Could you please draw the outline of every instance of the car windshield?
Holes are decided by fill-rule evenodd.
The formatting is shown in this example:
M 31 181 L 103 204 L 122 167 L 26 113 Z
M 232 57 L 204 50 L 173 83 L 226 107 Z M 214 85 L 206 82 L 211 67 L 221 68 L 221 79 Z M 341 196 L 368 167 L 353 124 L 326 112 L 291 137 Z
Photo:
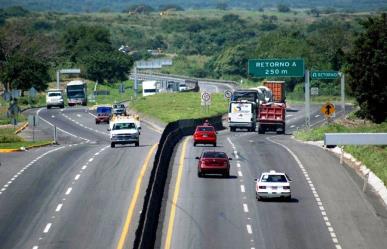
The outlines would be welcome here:
M 57 96 L 61 96 L 61 93 L 59 92 L 51 92 L 53 93 L 48 93 L 48 96 L 51 97 Z
M 264 175 L 263 176 L 261 180 L 261 182 L 287 182 L 287 180 L 285 176 L 283 175 L 266 175 L 268 174 Z
M 227 155 L 223 152 L 204 152 L 202 158 L 227 158 Z
M 206 126 L 208 127 L 199 127 L 198 126 L 197 131 L 214 131 L 214 128 L 210 126 Z
M 133 123 L 115 123 L 113 126 L 113 130 L 129 129 L 135 129 L 136 127 L 137 126 Z
M 123 105 L 114 105 L 113 108 L 118 109 L 122 109 L 126 107 Z

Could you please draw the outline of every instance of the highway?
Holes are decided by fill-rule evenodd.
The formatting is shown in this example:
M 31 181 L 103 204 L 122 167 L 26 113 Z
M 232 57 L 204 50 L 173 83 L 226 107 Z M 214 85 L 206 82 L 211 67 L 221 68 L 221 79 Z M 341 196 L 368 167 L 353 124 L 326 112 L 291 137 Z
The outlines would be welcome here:
M 197 178 L 197 157 L 205 150 L 213 150 L 212 147 L 194 147 L 191 136 L 181 142 L 175 152 L 163 209 L 162 226 L 158 231 L 159 237 L 156 248 L 188 248 L 192 249 L 223 248 L 266 248 L 270 249 L 275 248 L 319 248 L 323 249 L 332 248 L 385 248 L 387 241 L 387 211 L 372 192 L 361 192 L 363 181 L 350 169 L 339 164 L 339 159 L 318 147 L 297 142 L 288 136 L 272 134 L 260 135 L 250 132 L 230 132 L 226 130 L 219 132 L 217 150 L 225 151 L 232 159 L 231 176 L 227 178 L 212 176 Z M 292 180 L 292 200 L 288 202 L 277 200 L 258 202 L 255 197 L 255 178 L 259 177 L 260 173 L 271 169 L 286 172 Z M 288 135 L 293 128 L 302 126 L 304 112 L 291 112 L 287 126 Z M 312 126 L 321 123 L 317 113 L 317 106 L 312 109 Z
M 67 248 L 130 248 L 132 244 L 144 193 L 160 134 L 143 123 L 139 148 L 131 145 L 111 148 L 107 131 L 108 125 L 95 125 L 93 114 L 82 108 L 70 108 L 64 109 L 38 110 L 41 119 L 38 134 L 45 133 L 49 138 L 53 125 L 58 127 L 58 145 L 21 152 L 1 155 L 0 180 L 0 249 L 22 248 Z

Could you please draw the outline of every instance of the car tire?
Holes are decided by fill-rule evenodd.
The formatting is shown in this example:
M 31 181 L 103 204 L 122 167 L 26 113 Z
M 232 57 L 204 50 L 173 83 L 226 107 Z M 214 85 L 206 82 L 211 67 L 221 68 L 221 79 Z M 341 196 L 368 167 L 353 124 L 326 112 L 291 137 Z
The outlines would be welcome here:
M 230 132 L 235 132 L 235 128 L 234 127 L 230 127 Z
M 287 201 L 291 201 L 292 197 L 290 196 L 289 196 L 284 199 Z
M 135 142 L 135 147 L 139 147 L 139 142 Z
M 47 109 L 51 109 L 51 106 L 47 106 Z
M 95 121 L 95 124 L 99 124 L 99 122 L 97 121 Z
M 202 173 L 198 171 L 198 173 L 197 174 L 199 178 L 203 177 L 203 174 Z
M 64 107 L 64 104 L 60 106 L 61 109 L 65 108 Z
M 230 172 L 228 171 L 222 175 L 224 176 L 222 177 L 229 178 L 230 176 Z
M 217 143 L 214 143 L 213 146 L 216 147 L 217 147 Z
M 111 142 L 111 148 L 115 148 L 115 143 Z
M 196 147 L 197 143 L 195 142 L 194 141 L 193 146 Z
M 265 131 L 261 128 L 259 128 L 258 131 L 259 134 L 265 134 Z

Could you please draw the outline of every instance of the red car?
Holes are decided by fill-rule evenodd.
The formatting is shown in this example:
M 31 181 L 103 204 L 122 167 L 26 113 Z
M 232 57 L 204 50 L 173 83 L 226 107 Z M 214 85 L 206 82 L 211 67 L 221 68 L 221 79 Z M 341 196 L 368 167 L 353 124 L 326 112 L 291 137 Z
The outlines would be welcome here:
M 97 114 L 95 118 L 95 123 L 98 124 L 104 122 L 108 123 L 108 125 L 112 115 L 112 108 L 107 106 L 100 106 L 99 108 L 98 106 L 96 112 Z
M 212 144 L 215 148 L 217 144 L 217 135 L 216 131 L 214 127 L 210 125 L 203 125 L 201 126 L 197 126 L 194 135 L 193 133 L 194 142 L 194 146 L 196 146 L 198 144 Z
M 206 151 L 202 153 L 200 157 L 195 158 L 199 160 L 198 165 L 198 177 L 202 177 L 206 174 L 221 174 L 225 177 L 229 177 L 230 175 L 230 162 L 231 158 L 228 158 L 227 154 L 223 152 L 211 151 Z

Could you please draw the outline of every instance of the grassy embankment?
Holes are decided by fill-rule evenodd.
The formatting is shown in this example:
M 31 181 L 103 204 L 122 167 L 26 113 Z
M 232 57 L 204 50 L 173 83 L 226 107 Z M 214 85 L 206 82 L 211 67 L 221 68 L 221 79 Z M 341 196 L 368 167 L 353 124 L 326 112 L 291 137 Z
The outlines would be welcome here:
M 202 109 L 200 101 L 200 93 L 164 93 L 145 97 L 147 98 L 142 97 L 131 104 L 131 107 L 137 111 L 149 116 L 154 117 L 166 123 L 182 119 L 200 118 L 213 116 L 222 114 L 227 112 L 228 102 L 223 99 L 223 94 L 212 94 L 212 104 L 208 112 Z
M 15 129 L 13 128 L 1 128 L 0 131 L 0 149 L 19 149 L 20 147 L 24 147 L 37 146 L 49 143 L 52 142 L 49 140 L 42 140 L 31 142 L 33 141 L 26 141 L 24 140 L 20 137 L 15 134 Z
M 325 133 L 355 132 L 370 132 L 374 133 L 381 132 L 387 132 L 387 122 L 380 124 L 375 124 L 367 122 L 346 119 L 346 120 L 340 122 L 322 126 L 318 128 L 311 129 L 310 131 L 299 131 L 295 133 L 295 137 L 302 140 L 307 140 L 312 141 L 323 140 Z M 387 185 L 387 169 L 386 165 L 387 155 L 387 146 L 351 146 L 347 145 L 349 146 L 344 146 L 344 150 L 349 153 L 362 162 L 370 169 Z

